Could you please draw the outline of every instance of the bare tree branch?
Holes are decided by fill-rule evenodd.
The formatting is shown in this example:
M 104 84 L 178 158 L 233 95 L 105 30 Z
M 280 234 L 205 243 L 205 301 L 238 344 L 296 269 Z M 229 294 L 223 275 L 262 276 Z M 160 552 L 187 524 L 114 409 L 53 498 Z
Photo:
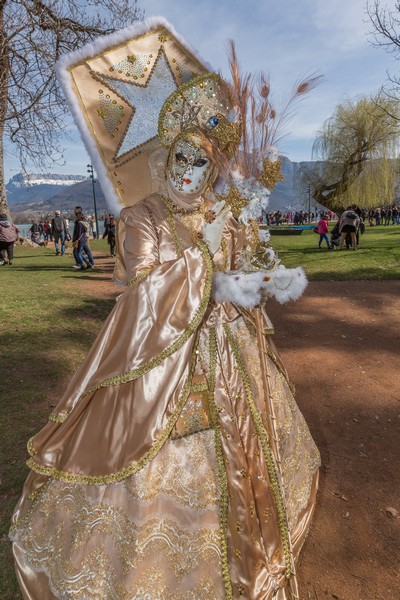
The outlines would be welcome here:
M 19 159 L 23 168 L 29 163 L 42 171 L 52 163 L 62 158 L 61 138 L 70 124 L 68 106 L 55 78 L 54 65 L 57 59 L 66 52 L 75 50 L 99 35 L 107 34 L 130 24 L 142 16 L 135 0 L 89 0 L 85 3 L 75 0 L 0 0 L 0 212 L 7 211 L 4 181 L 4 140 L 9 139 L 14 145 L 15 154 Z

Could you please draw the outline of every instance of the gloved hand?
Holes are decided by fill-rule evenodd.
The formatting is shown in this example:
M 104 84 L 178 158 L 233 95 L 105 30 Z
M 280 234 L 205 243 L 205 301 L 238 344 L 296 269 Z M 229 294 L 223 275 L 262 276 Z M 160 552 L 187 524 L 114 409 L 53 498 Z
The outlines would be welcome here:
M 216 214 L 214 221 L 210 223 L 208 221 L 203 228 L 203 239 L 207 244 L 212 255 L 214 255 L 218 250 L 220 246 L 224 227 L 227 222 L 232 216 L 232 214 L 229 206 L 225 205 L 225 201 L 222 200 L 217 202 L 212 206 L 211 211 Z

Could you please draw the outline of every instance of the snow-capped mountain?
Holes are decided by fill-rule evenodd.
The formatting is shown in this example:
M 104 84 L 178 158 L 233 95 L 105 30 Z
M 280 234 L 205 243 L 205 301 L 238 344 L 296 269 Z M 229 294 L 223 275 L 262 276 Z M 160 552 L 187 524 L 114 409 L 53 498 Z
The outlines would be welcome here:
M 28 174 L 18 173 L 11 178 L 6 186 L 7 199 L 10 206 L 27 203 L 47 200 L 62 190 L 77 183 L 84 181 L 87 177 L 80 175 L 46 174 Z
M 93 212 L 93 192 L 91 179 L 81 175 L 35 174 L 26 175 L 19 173 L 11 178 L 6 187 L 7 198 L 11 211 L 14 215 L 22 212 L 31 214 L 36 216 L 50 214 L 55 210 L 71 211 L 75 205 L 81 205 L 85 211 Z M 308 166 L 312 163 L 295 163 L 284 157 L 282 167 L 285 181 L 278 183 L 271 195 L 269 205 L 269 210 L 297 210 L 301 208 L 306 208 L 307 202 L 306 186 L 301 183 L 301 171 L 304 166 Z M 108 208 L 99 184 L 95 183 L 95 191 L 98 210 L 104 210 Z

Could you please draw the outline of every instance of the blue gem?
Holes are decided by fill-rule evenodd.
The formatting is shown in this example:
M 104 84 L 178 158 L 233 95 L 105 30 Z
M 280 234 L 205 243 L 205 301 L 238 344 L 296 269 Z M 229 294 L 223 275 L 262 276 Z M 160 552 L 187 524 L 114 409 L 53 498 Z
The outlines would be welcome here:
M 210 130 L 216 127 L 219 123 L 219 121 L 217 117 L 215 116 L 213 116 L 209 118 L 206 124 L 206 128 L 209 130 Z

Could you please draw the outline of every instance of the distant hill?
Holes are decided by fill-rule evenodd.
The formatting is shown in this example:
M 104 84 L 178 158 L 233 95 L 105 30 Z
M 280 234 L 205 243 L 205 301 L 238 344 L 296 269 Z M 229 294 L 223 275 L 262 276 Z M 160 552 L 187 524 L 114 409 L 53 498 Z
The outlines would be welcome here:
M 92 179 L 79 175 L 63 175 L 51 174 L 43 175 L 33 174 L 26 176 L 17 173 L 6 185 L 7 198 L 10 209 L 14 216 L 21 215 L 21 218 L 30 218 L 34 216 L 41 216 L 52 215 L 58 209 L 68 214 L 73 210 L 74 206 L 79 205 L 83 207 L 84 212 L 93 214 L 94 210 L 93 204 Z M 301 189 L 300 182 L 300 171 L 303 165 L 307 166 L 311 164 L 306 162 L 296 163 L 284 157 L 281 169 L 286 180 L 279 183 L 272 192 L 269 206 L 271 210 L 293 210 L 304 209 L 306 205 L 306 191 Z M 108 207 L 100 186 L 97 182 L 95 188 L 97 208 L 99 213 L 103 213 Z
M 7 200 L 11 211 L 15 216 L 24 213 L 27 217 L 51 215 L 57 209 L 68 213 L 78 204 L 88 213 L 93 213 L 93 196 L 91 179 L 81 175 L 68 175 L 48 174 L 44 175 L 32 174 L 25 176 L 20 173 L 11 178 L 6 187 Z M 104 196 L 98 183 L 95 183 L 96 203 L 99 212 L 103 212 L 107 207 Z

